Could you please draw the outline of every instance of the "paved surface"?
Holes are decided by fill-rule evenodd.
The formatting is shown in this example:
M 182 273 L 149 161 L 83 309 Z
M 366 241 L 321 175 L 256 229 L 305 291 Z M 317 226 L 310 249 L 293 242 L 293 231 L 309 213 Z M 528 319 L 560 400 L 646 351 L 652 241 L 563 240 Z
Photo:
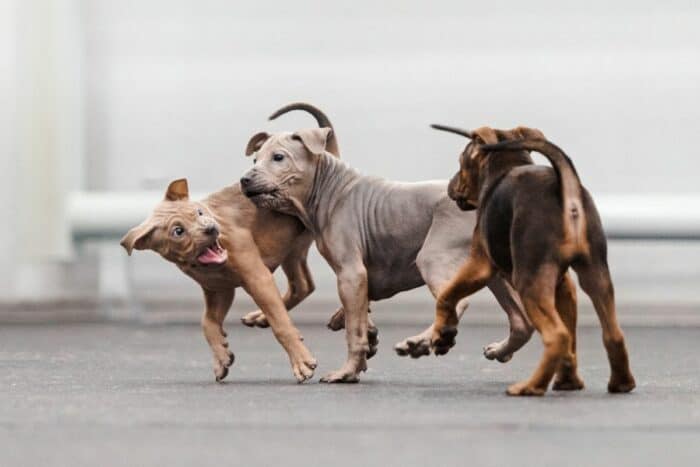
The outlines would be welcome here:
M 567 465 L 697 465 L 700 452 L 700 329 L 626 328 L 639 389 L 631 395 L 613 396 L 605 392 L 608 370 L 597 328 L 582 328 L 580 335 L 580 360 L 587 389 L 577 393 L 549 393 L 544 398 L 517 399 L 504 396 L 506 385 L 527 376 L 534 366 L 542 346 L 535 339 L 506 366 L 482 359 L 479 348 L 503 335 L 502 327 L 462 327 L 456 348 L 445 357 L 414 361 L 395 357 L 389 346 L 418 327 L 387 324 L 380 328 L 380 350 L 359 385 L 329 386 L 318 384 L 318 376 L 343 362 L 343 335 L 329 332 L 320 325 L 301 327 L 307 341 L 321 364 L 314 382 L 295 385 L 284 355 L 268 331 L 228 326 L 237 361 L 225 384 L 216 384 L 211 374 L 208 350 L 197 326 L 169 325 L 70 324 L 66 325 L 3 325 L 0 334 L 0 466 L 223 465 Z

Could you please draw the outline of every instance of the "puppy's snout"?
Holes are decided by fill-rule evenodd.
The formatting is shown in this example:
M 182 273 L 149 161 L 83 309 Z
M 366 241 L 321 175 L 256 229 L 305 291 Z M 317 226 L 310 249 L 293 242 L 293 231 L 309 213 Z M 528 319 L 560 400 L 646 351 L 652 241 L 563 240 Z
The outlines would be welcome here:
M 217 226 L 217 225 L 212 223 L 205 226 L 204 230 L 205 234 L 212 236 L 216 236 L 219 234 L 219 230 Z
M 241 176 L 240 183 L 241 185 L 244 189 L 250 186 L 252 182 L 252 180 L 250 177 L 244 176 L 242 178 Z

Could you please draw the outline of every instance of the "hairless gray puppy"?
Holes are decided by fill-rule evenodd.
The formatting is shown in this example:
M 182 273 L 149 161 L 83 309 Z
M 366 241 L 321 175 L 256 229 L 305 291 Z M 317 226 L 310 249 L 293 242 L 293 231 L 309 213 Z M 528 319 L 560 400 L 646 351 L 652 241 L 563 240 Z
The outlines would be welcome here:
M 348 358 L 341 368 L 323 377 L 322 382 L 358 382 L 360 373 L 367 369 L 369 303 L 427 284 L 434 297 L 455 273 L 468 255 L 475 215 L 461 211 L 447 196 L 447 181 L 409 183 L 397 182 L 362 175 L 326 151 L 332 147 L 337 153 L 337 141 L 327 118 L 322 116 L 328 127 L 273 134 L 259 133 L 252 137 L 246 148 L 246 155 L 255 154 L 255 165 L 241 179 L 241 185 L 246 195 L 259 206 L 297 216 L 314 235 L 319 250 L 336 274 L 347 338 Z M 506 362 L 529 338 L 533 330 L 523 312 L 516 294 L 504 280 L 497 276 L 488 285 L 507 314 L 510 324 L 509 337 L 485 347 L 484 352 L 487 358 Z M 418 357 L 431 353 L 430 341 L 432 332 L 432 327 L 395 345 L 396 353 Z M 292 110 L 305 110 L 317 115 L 323 115 L 319 110 L 307 104 L 292 104 L 273 113 L 272 119 Z M 468 304 L 462 300 L 456 309 L 460 318 Z

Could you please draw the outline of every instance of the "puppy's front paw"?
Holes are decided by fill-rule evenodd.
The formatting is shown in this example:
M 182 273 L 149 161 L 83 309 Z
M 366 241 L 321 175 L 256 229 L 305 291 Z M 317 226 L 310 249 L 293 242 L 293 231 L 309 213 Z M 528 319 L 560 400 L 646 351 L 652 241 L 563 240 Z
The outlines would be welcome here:
M 488 345 L 483 348 L 484 355 L 486 359 L 492 360 L 496 360 L 502 363 L 508 362 L 512 358 L 513 354 L 508 347 L 508 339 L 504 339 L 503 341 L 499 342 L 495 342 Z
M 292 369 L 292 371 L 299 384 L 313 377 L 317 365 L 317 361 L 305 346 L 301 345 L 299 350 L 298 350 L 292 355 L 290 355 L 290 362 Z
M 261 310 L 257 310 L 247 314 L 241 318 L 241 322 L 245 325 L 251 327 L 268 328 L 269 324 L 264 314 Z
M 533 385 L 528 381 L 524 381 L 511 385 L 507 390 L 507 394 L 511 396 L 543 396 L 547 388 L 539 388 Z
M 431 351 L 431 344 L 430 335 L 420 334 L 405 339 L 394 346 L 394 349 L 399 356 L 410 356 L 415 359 L 424 356 L 430 355 Z
M 447 354 L 449 349 L 453 347 L 456 342 L 455 338 L 458 332 L 457 328 L 453 326 L 445 326 L 438 330 L 434 331 L 432 338 L 431 346 L 436 356 Z

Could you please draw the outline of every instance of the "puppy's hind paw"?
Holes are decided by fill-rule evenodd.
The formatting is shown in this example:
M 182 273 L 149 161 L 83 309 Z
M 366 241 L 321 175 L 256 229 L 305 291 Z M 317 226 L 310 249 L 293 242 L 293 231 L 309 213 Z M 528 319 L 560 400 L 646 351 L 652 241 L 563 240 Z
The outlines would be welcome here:
M 253 327 L 266 328 L 270 326 L 264 314 L 261 310 L 257 310 L 247 314 L 241 318 L 241 322 L 245 325 L 249 327 Z
M 416 336 L 410 337 L 396 344 L 394 347 L 395 352 L 400 356 L 410 356 L 415 359 L 425 356 L 430 355 L 431 351 L 430 336 L 418 335 Z
M 613 393 L 627 393 L 632 391 L 636 387 L 636 383 L 633 376 L 630 374 L 620 377 L 612 376 L 608 384 L 608 392 Z
M 373 357 L 377 353 L 379 341 L 378 337 L 379 331 L 375 326 L 371 326 L 373 327 L 369 327 L 367 335 L 368 337 L 369 350 L 368 350 L 366 358 L 369 359 Z
M 221 382 L 225 379 L 229 372 L 229 369 L 233 364 L 235 360 L 235 357 L 233 353 L 227 350 L 227 357 L 222 359 L 215 359 L 214 366 L 214 373 L 216 382 Z
M 436 356 L 444 355 L 454 346 L 456 342 L 455 338 L 458 332 L 457 328 L 453 326 L 444 326 L 443 328 L 433 334 L 431 345 Z
M 338 370 L 330 373 L 321 378 L 321 383 L 327 383 L 331 384 L 336 383 L 359 383 L 359 374 L 355 372 L 346 371 L 342 370 Z
M 485 357 L 489 360 L 496 360 L 502 363 L 507 362 L 512 359 L 513 353 L 509 351 L 507 344 L 508 344 L 508 338 L 500 342 L 495 342 L 488 345 L 483 348 L 483 352 Z
M 567 379 L 559 379 L 555 380 L 551 388 L 556 391 L 571 391 L 580 390 L 584 388 L 584 382 L 577 374 L 572 377 Z
M 513 396 L 542 396 L 546 393 L 546 388 L 538 388 L 526 381 L 511 385 L 506 391 L 508 395 Z
M 333 331 L 338 331 L 344 329 L 345 325 L 345 316 L 344 309 L 341 307 L 334 313 L 327 324 L 327 328 Z

